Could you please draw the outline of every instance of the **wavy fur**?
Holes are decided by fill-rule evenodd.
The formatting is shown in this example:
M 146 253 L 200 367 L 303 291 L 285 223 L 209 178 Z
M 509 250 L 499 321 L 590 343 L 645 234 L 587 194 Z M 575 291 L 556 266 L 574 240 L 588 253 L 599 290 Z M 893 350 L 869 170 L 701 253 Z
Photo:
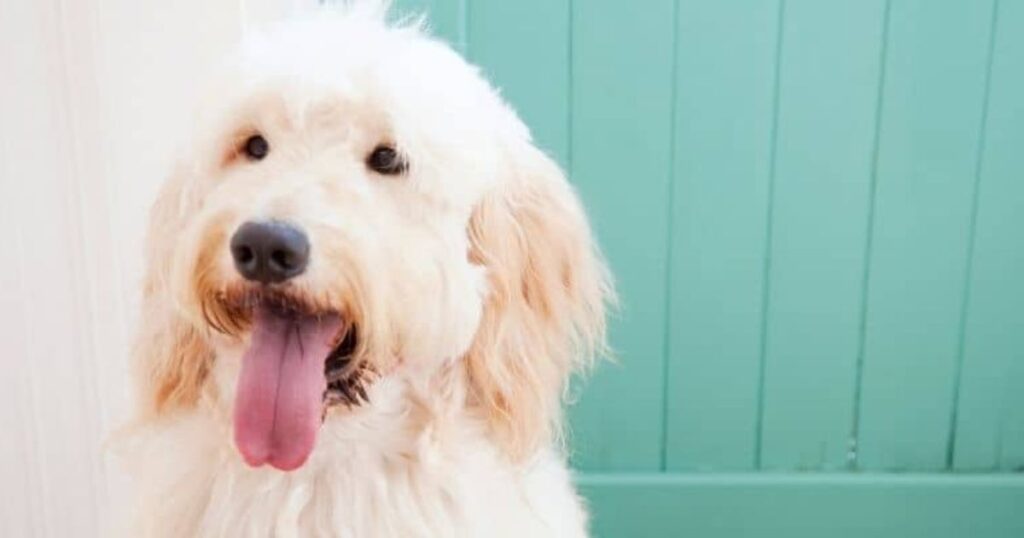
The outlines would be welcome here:
M 226 62 L 203 107 L 192 138 L 152 210 L 146 253 L 148 267 L 135 358 L 138 417 L 119 448 L 140 486 L 135 536 L 583 536 L 587 517 L 571 485 L 560 443 L 562 400 L 570 374 L 584 369 L 605 347 L 605 308 L 612 298 L 612 286 L 579 199 L 556 164 L 532 144 L 527 129 L 478 72 L 444 44 L 425 36 L 418 21 L 387 24 L 387 2 L 352 2 L 338 10 L 325 10 L 253 36 Z M 246 466 L 230 441 L 232 409 L 241 358 L 249 337 L 250 304 L 272 294 L 249 286 L 233 271 L 227 242 L 236 227 L 254 217 L 286 220 L 305 230 L 312 246 L 308 271 L 272 292 L 275 299 L 303 311 L 336 313 L 359 331 L 352 367 L 368 372 L 365 403 L 327 408 L 319 439 L 307 463 L 292 473 Z M 383 177 L 366 170 L 365 155 L 380 143 L 393 144 L 410 163 L 402 177 Z M 271 141 L 269 157 L 257 163 L 242 158 L 238 143 L 257 131 Z

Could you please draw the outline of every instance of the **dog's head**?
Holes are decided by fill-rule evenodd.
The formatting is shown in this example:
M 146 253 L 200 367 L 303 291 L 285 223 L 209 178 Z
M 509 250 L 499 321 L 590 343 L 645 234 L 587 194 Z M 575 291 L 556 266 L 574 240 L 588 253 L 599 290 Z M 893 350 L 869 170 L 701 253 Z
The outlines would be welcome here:
M 146 410 L 156 414 L 193 406 L 206 393 L 212 363 L 227 346 L 242 349 L 233 410 L 235 441 L 247 462 L 291 469 L 301 465 L 312 450 L 326 407 L 367 405 L 365 385 L 402 367 L 426 377 L 462 360 L 472 405 L 483 412 L 497 441 L 513 458 L 527 455 L 558 428 L 561 394 L 569 374 L 604 343 L 604 306 L 611 289 L 578 199 L 556 165 L 531 143 L 528 131 L 474 68 L 441 43 L 425 37 L 415 26 L 389 27 L 379 6 L 367 5 L 288 24 L 249 42 L 233 57 L 205 106 L 193 143 L 160 194 L 150 224 L 144 326 L 137 345 Z

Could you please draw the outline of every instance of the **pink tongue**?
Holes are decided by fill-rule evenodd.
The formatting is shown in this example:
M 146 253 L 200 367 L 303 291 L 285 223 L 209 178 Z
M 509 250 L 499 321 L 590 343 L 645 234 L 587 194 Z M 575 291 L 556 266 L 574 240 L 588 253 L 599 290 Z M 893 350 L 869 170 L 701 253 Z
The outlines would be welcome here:
M 323 393 L 326 387 L 324 372 L 325 361 L 341 328 L 341 321 L 335 316 L 319 318 L 289 318 L 261 309 L 255 316 L 250 347 L 243 357 L 234 410 L 234 441 L 248 465 L 257 466 L 267 463 L 278 469 L 288 471 L 298 468 L 305 462 L 313 448 L 321 421 Z

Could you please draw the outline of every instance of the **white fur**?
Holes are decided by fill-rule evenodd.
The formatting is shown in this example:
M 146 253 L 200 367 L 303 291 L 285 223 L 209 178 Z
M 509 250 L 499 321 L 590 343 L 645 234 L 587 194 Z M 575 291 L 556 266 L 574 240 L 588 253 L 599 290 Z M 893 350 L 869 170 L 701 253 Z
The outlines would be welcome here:
M 445 536 L 573 537 L 586 535 L 586 516 L 572 483 L 558 440 L 562 393 L 570 373 L 604 342 L 604 303 L 611 295 L 610 283 L 575 195 L 555 165 L 532 145 L 527 129 L 478 72 L 448 48 L 413 26 L 388 27 L 381 2 L 361 2 L 341 10 L 294 21 L 247 41 L 227 63 L 204 105 L 193 139 L 153 209 L 142 325 L 136 350 L 140 396 L 139 415 L 120 448 L 139 485 L 136 536 L 383 537 Z M 244 327 L 219 332 L 211 322 L 209 306 L 238 281 L 224 240 L 240 223 L 257 218 L 287 219 L 305 229 L 313 246 L 309 269 L 288 288 L 321 308 L 351 316 L 361 329 L 361 357 L 380 374 L 368 387 L 369 404 L 330 409 L 308 462 L 292 473 L 246 466 L 232 442 L 232 407 L 241 358 L 249 337 Z M 379 177 L 367 171 L 364 157 L 380 141 L 394 142 L 410 159 L 410 173 L 401 177 Z M 255 131 L 265 134 L 272 148 L 264 162 L 245 162 L 232 154 L 239 137 Z
M 286 474 L 268 467 L 253 470 L 242 461 L 232 443 L 228 410 L 210 407 L 163 421 L 137 434 L 132 458 L 144 467 L 133 470 L 142 479 L 135 536 L 258 537 L 570 537 L 585 536 L 586 517 L 560 453 L 545 449 L 526 463 L 511 465 L 493 446 L 480 419 L 456 411 L 429 431 L 417 433 L 411 423 L 418 421 L 412 382 L 396 374 L 371 386 L 372 404 L 348 416 L 331 418 L 324 426 L 311 459 L 299 470 Z M 224 380 L 234 380 L 232 372 L 218 372 Z

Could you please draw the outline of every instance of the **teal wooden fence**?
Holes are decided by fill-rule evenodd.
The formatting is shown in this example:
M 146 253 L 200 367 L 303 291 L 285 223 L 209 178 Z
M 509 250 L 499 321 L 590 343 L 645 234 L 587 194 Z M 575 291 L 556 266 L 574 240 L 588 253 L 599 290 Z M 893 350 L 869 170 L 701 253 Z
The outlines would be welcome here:
M 582 192 L 615 273 L 624 304 L 611 333 L 620 362 L 601 366 L 573 410 L 573 457 L 600 536 L 821 536 L 1024 537 L 1024 402 L 1024 0 L 438 0 L 398 2 L 400 9 L 430 12 L 433 30 L 478 63 L 530 124 L 540 144 L 559 159 Z

